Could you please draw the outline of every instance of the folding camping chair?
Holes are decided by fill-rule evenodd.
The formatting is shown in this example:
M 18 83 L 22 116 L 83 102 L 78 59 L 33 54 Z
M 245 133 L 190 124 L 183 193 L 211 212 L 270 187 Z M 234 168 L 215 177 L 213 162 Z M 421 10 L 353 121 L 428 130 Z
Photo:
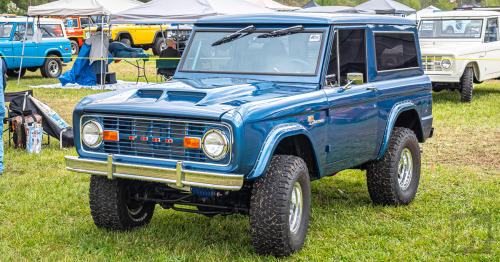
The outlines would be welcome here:
M 8 124 L 8 125 L 7 129 L 3 130 L 3 133 L 8 131 L 9 133 L 9 147 L 11 146 L 11 142 L 13 139 L 13 116 L 12 117 L 13 112 L 10 109 L 9 105 L 6 104 L 9 103 L 13 100 L 19 97 L 25 97 L 27 100 L 29 95 L 33 96 L 33 90 L 25 90 L 27 91 L 14 92 L 4 93 L 4 98 L 7 115 L 3 120 L 3 124 Z M 50 144 L 50 136 L 47 136 L 48 140 L 48 144 Z
M 156 78 L 156 82 L 158 82 L 158 75 L 166 81 L 171 79 L 173 76 L 173 74 L 169 75 L 171 74 L 160 73 L 161 69 L 170 69 L 174 71 L 174 73 L 176 68 L 177 70 L 177 67 L 180 61 L 180 59 L 157 59 L 156 62 L 157 73 Z

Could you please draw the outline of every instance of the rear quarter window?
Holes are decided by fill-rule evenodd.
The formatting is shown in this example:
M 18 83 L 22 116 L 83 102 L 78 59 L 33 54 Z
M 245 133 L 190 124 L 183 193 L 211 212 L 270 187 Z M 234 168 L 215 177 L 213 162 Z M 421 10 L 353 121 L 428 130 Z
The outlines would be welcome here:
M 42 33 L 42 37 L 45 38 L 51 38 L 64 37 L 62 26 L 59 24 L 44 24 L 39 26 Z
M 400 32 L 376 32 L 374 35 L 376 55 L 376 66 L 377 72 L 384 71 L 412 69 L 418 68 L 419 64 L 415 40 L 415 36 L 413 32 L 404 33 Z

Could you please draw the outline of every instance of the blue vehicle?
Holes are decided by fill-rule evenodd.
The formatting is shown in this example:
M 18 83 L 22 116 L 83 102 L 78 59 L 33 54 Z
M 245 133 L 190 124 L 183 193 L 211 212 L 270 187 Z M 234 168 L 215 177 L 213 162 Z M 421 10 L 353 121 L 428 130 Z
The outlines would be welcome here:
M 62 20 L 45 18 L 39 19 L 30 18 L 27 23 L 27 18 L 0 18 L 0 56 L 5 62 L 8 68 L 7 75 L 10 77 L 18 77 L 19 70 L 21 66 L 21 59 L 23 48 L 23 41 L 26 33 L 26 40 L 24 44 L 24 55 L 22 62 L 21 76 L 24 76 L 27 70 L 34 72 L 39 68 L 43 77 L 50 78 L 55 78 L 61 75 L 62 71 L 62 62 L 69 62 L 71 59 L 71 52 L 70 43 L 67 38 Z M 33 39 L 34 32 L 40 30 L 42 37 L 42 43 L 36 43 Z
M 164 208 L 212 216 L 238 213 L 249 215 L 252 240 L 256 253 L 286 256 L 301 249 L 307 233 L 311 208 L 311 182 L 347 169 L 366 169 L 369 195 L 375 204 L 396 206 L 409 204 L 414 198 L 419 184 L 421 161 L 421 143 L 433 135 L 431 83 L 423 72 L 416 25 L 411 20 L 385 16 L 280 13 L 206 18 L 197 22 L 173 80 L 152 86 L 86 96 L 77 104 L 73 116 L 75 143 L 79 156 L 66 156 L 67 170 L 92 174 L 90 184 L 90 208 L 96 227 L 119 230 L 125 230 L 149 223 L 156 203 Z

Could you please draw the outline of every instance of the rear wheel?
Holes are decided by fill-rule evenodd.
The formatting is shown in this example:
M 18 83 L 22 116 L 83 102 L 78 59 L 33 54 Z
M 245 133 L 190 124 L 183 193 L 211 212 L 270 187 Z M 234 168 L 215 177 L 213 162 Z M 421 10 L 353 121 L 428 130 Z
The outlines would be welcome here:
M 122 38 L 121 37 L 120 42 L 130 47 L 131 45 L 131 40 L 128 38 Z
M 151 202 L 141 202 L 129 199 L 129 186 L 131 181 L 123 179 L 117 179 L 111 180 L 104 176 L 92 175 L 90 183 L 89 200 L 91 212 L 94 222 L 97 227 L 115 230 L 128 230 L 137 227 L 143 226 L 149 223 L 154 213 L 155 203 Z
M 461 78 L 461 101 L 464 102 L 471 102 L 472 98 L 472 93 L 474 88 L 473 83 L 474 76 L 473 73 L 473 68 L 469 67 L 468 67 L 466 68 L 465 68 L 464 72 Z
M 53 54 L 49 54 L 46 59 L 42 67 L 40 68 L 42 76 L 46 78 L 56 78 L 60 76 L 62 72 L 62 64 L 61 59 L 57 56 Z
M 306 164 L 303 159 L 295 156 L 285 155 L 274 155 L 265 174 L 256 180 L 253 186 L 250 205 L 250 224 L 252 241 L 255 251 L 260 254 L 272 254 L 279 257 L 288 256 L 297 251 L 301 250 L 307 234 L 310 216 L 311 198 L 310 179 Z
M 79 46 L 78 42 L 74 40 L 70 40 L 71 48 L 71 55 L 78 55 L 79 51 Z
M 7 76 L 11 77 L 16 78 L 19 76 L 19 69 L 7 69 Z M 22 68 L 24 69 L 21 69 L 21 76 L 22 78 L 25 74 L 27 69 L 26 68 Z
M 417 139 L 413 131 L 407 128 L 395 127 L 392 132 L 390 140 L 385 152 L 381 159 L 375 161 L 368 166 L 367 171 L 367 183 L 370 196 L 374 204 L 399 206 L 400 205 L 407 205 L 414 199 L 419 185 L 421 161 L 420 156 L 420 150 Z

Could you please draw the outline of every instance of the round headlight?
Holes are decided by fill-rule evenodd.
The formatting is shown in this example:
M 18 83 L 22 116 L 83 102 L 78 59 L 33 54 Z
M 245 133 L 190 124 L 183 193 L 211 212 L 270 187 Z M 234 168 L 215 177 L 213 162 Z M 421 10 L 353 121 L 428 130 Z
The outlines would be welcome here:
M 451 61 L 447 59 L 445 59 L 441 61 L 441 66 L 443 69 L 447 69 L 451 67 Z
M 202 148 L 205 154 L 210 158 L 216 160 L 223 158 L 226 154 L 228 150 L 228 140 L 226 136 L 225 136 L 223 132 L 217 129 L 212 129 L 207 131 L 204 136 L 202 140 Z
M 95 121 L 91 120 L 85 123 L 82 127 L 81 135 L 82 137 L 83 142 L 89 147 L 94 148 L 100 145 L 102 141 L 102 137 L 103 131 L 101 124 Z

